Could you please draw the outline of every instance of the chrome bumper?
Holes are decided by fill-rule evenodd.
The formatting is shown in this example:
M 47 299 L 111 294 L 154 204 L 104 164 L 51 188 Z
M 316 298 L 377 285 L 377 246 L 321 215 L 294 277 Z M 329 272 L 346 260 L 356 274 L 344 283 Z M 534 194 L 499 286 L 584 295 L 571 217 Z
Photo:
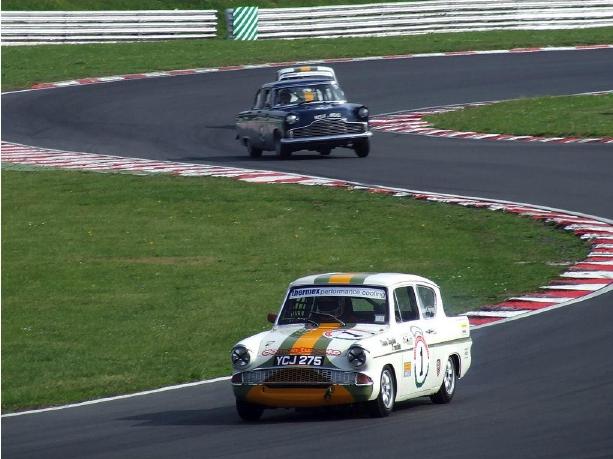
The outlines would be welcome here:
M 298 138 L 282 138 L 280 142 L 286 144 L 309 143 L 316 142 L 337 141 L 358 139 L 363 138 L 367 138 L 372 136 L 372 131 L 367 131 L 367 132 L 355 134 L 345 134 L 325 136 L 312 137 Z

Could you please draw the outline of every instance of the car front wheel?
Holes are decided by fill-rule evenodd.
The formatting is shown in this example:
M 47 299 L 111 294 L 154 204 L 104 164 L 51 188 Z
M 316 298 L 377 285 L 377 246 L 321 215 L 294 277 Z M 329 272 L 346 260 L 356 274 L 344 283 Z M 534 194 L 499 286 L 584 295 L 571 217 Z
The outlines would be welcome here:
M 278 133 L 275 136 L 275 151 L 278 156 L 283 159 L 287 158 L 291 156 L 291 150 L 285 145 L 281 142 L 281 137 Z
M 262 149 L 257 148 L 253 146 L 251 140 L 247 139 L 246 142 L 246 147 L 250 157 L 254 158 L 258 158 L 262 156 Z
M 437 393 L 430 396 L 431 399 L 434 403 L 441 404 L 449 403 L 453 397 L 455 392 L 457 377 L 456 368 L 452 357 L 450 356 L 447 361 L 443 381 Z
M 368 138 L 354 142 L 354 143 L 353 147 L 354 151 L 358 157 L 365 157 L 369 155 L 370 149 L 370 142 Z
M 391 413 L 394 407 L 396 393 L 395 380 L 391 368 L 387 365 L 382 371 L 380 379 L 380 391 L 378 397 L 368 403 L 369 412 L 372 417 L 386 417 Z
M 254 422 L 259 420 L 263 413 L 264 408 L 258 405 L 253 404 L 242 400 L 236 399 L 236 405 L 237 411 L 240 417 L 245 421 L 250 422 Z

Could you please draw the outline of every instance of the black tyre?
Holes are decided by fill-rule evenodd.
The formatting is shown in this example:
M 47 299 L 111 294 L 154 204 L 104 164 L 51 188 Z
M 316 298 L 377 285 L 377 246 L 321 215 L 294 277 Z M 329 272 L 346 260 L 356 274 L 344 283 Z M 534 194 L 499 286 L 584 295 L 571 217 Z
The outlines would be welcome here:
M 443 381 L 437 393 L 430 396 L 432 402 L 439 404 L 449 403 L 452 399 L 455 393 L 457 378 L 457 373 L 455 364 L 452 357 L 450 356 L 447 361 L 444 373 Z
M 259 420 L 262 415 L 264 408 L 258 405 L 253 404 L 237 399 L 236 404 L 237 411 L 240 417 L 245 421 L 250 422 L 254 422 Z
M 285 145 L 281 142 L 281 137 L 279 134 L 275 134 L 275 151 L 278 156 L 283 159 L 288 158 L 291 156 L 291 150 Z
M 250 157 L 254 158 L 258 158 L 262 156 L 262 149 L 257 148 L 253 146 L 252 142 L 248 139 L 246 141 L 246 147 Z
M 396 394 L 396 386 L 393 373 L 390 367 L 386 366 L 382 371 L 380 379 L 380 391 L 378 396 L 375 400 L 368 402 L 368 408 L 369 412 L 372 417 L 386 417 L 391 413 L 394 407 Z
M 354 142 L 354 143 L 353 147 L 354 151 L 358 157 L 365 157 L 369 155 L 370 149 L 370 142 L 368 138 Z

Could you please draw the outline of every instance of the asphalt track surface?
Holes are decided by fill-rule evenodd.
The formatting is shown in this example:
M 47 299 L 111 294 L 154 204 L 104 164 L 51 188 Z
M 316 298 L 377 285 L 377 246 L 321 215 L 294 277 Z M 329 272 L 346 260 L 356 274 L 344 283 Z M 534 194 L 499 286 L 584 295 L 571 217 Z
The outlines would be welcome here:
M 613 458 L 613 293 L 535 316 L 473 331 L 473 368 L 460 383 L 454 402 L 445 406 L 432 405 L 427 399 L 401 404 L 389 419 L 371 419 L 356 413 L 329 414 L 268 411 L 260 424 L 243 424 L 236 416 L 228 381 L 82 407 L 2 419 L 2 457 L 147 457 L 311 457 L 319 455 L 342 457 L 405 457 Z M 374 138 L 371 157 L 358 159 L 349 151 L 335 150 L 329 159 L 301 152 L 287 162 L 271 156 L 252 161 L 234 139 L 232 127 L 235 114 L 248 106 L 259 84 L 272 78 L 272 68 L 135 81 L 2 95 L 2 140 L 60 149 L 179 161 L 280 170 L 421 190 L 517 201 L 613 218 L 613 149 L 611 145 L 547 144 L 458 140 L 378 133 Z M 374 114 L 437 105 L 542 95 L 566 94 L 613 89 L 613 49 L 525 54 L 482 55 L 336 64 L 335 70 L 350 99 L 368 104 Z

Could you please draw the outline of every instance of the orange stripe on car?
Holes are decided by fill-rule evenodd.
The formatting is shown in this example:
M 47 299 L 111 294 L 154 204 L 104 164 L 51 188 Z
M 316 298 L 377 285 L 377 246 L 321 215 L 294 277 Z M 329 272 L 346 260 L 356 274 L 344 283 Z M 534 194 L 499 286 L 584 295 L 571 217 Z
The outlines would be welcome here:
M 353 276 L 353 273 L 346 273 L 342 274 L 335 274 L 331 276 L 330 277 L 329 283 L 334 284 L 348 284 L 350 283 Z
M 313 349 L 316 343 L 323 335 L 327 331 L 338 328 L 341 324 L 329 323 L 325 323 L 314 329 L 307 332 L 298 338 L 293 344 L 292 349 Z
M 273 388 L 263 385 L 252 387 L 247 394 L 246 398 L 249 402 L 272 407 L 311 407 L 331 405 L 349 404 L 354 402 L 355 398 L 345 387 L 334 385 L 332 391 L 329 391 L 325 388 Z

